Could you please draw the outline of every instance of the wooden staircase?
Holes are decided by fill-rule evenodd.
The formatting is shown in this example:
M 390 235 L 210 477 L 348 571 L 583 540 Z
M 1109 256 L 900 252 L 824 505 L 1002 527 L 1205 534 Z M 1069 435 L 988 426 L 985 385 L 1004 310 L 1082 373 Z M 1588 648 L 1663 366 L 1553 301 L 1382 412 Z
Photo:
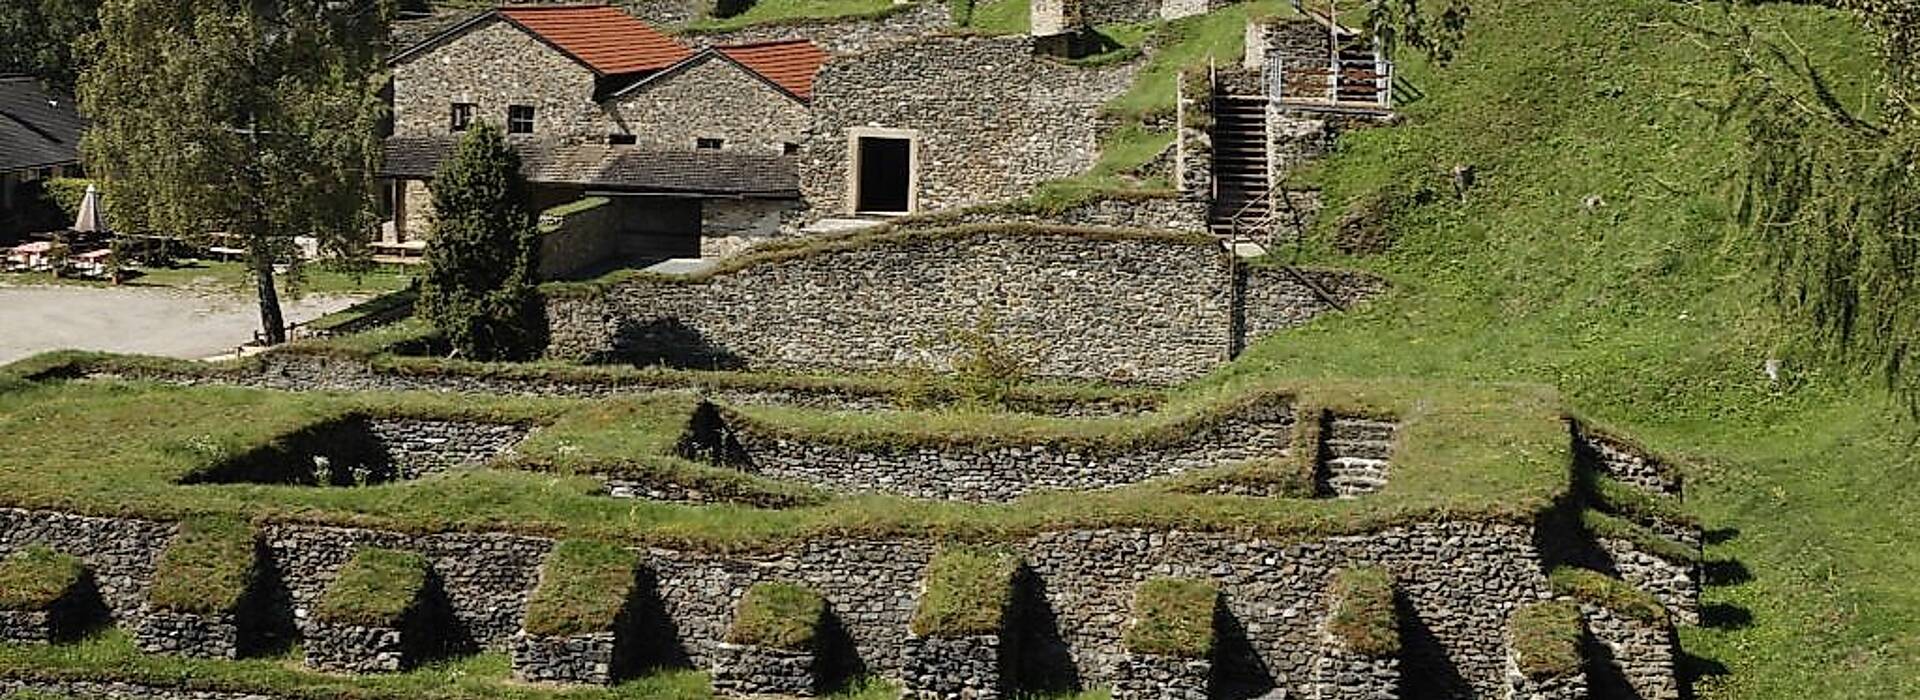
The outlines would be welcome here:
M 1268 232 L 1272 210 L 1266 118 L 1268 100 L 1263 96 L 1220 94 L 1214 98 L 1212 139 L 1215 195 L 1209 214 L 1209 228 L 1217 235 L 1234 240 L 1263 237 Z

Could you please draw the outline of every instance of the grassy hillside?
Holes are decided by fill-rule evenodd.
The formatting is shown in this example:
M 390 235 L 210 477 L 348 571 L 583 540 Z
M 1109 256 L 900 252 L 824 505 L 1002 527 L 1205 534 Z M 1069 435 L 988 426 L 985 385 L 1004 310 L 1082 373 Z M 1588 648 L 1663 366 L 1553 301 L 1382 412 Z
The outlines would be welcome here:
M 1740 154 L 1738 124 L 1721 125 L 1711 105 L 1726 97 L 1726 66 L 1684 27 L 1749 22 L 1830 69 L 1855 105 L 1872 77 L 1871 40 L 1843 15 L 1791 4 L 1698 8 L 1662 0 L 1475 0 L 1471 37 L 1456 61 L 1448 67 L 1405 66 L 1426 97 L 1406 107 L 1407 124 L 1346 137 L 1337 156 L 1305 178 L 1325 186 L 1331 204 L 1317 240 L 1282 257 L 1372 268 L 1393 279 L 1397 292 L 1370 307 L 1264 343 L 1213 381 L 1245 374 L 1450 377 L 1551 382 L 1585 412 L 1643 438 L 1653 447 L 1693 459 L 1689 499 L 1711 531 L 1707 626 L 1681 633 L 1703 699 L 1920 698 L 1920 468 L 1912 454 L 1920 427 L 1893 408 L 1876 387 L 1818 363 L 1774 318 L 1746 262 L 1756 251 L 1730 219 Z M 1333 243 L 1343 212 L 1382 213 L 1396 242 L 1382 253 L 1344 254 Z M 1446 174 L 1459 163 L 1474 166 L 1478 181 L 1461 202 Z M 1784 361 L 1783 379 L 1774 385 L 1761 370 L 1770 357 Z

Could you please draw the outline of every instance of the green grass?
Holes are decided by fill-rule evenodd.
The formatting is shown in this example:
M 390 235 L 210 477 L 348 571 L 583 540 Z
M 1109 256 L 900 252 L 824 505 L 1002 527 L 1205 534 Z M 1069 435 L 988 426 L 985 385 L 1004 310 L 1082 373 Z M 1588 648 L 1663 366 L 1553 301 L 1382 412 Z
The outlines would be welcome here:
M 44 610 L 53 606 L 74 586 L 79 583 L 85 574 L 84 567 L 78 558 L 58 552 L 44 546 L 35 545 L 16 552 L 0 562 L 0 610 Z
M 1012 604 L 1014 580 L 1020 565 L 1018 556 L 1006 550 L 948 546 L 941 549 L 930 561 L 925 579 L 925 585 L 910 623 L 914 634 L 926 637 L 958 637 L 1001 634 L 1004 619 Z
M 971 29 L 983 33 L 1001 35 L 1027 34 L 1031 27 L 1031 7 L 1030 0 L 975 0 L 971 20 L 966 26 Z
M 1215 615 L 1220 593 L 1211 582 L 1191 579 L 1158 578 L 1145 581 L 1136 592 L 1133 602 L 1133 622 L 1123 634 L 1122 644 L 1129 652 L 1191 659 L 1210 659 L 1216 638 Z
M 625 617 L 637 585 L 638 554 L 618 545 L 580 540 L 565 540 L 556 545 L 543 563 L 539 583 L 528 602 L 524 627 L 529 634 L 552 637 L 613 631 Z
M 259 572 L 256 535 L 250 524 L 240 519 L 226 516 L 204 516 L 181 521 L 179 532 L 162 552 L 156 564 L 148 601 L 157 608 L 179 612 L 205 614 L 233 612 L 239 608 Z
M 736 607 L 733 621 L 727 632 L 726 642 L 798 651 L 814 650 L 825 615 L 825 600 L 816 592 L 792 583 L 762 582 L 749 588 Z
M 1393 291 L 1367 305 L 1259 344 L 1212 382 L 1242 377 L 1414 377 L 1551 383 L 1579 411 L 1687 461 L 1687 507 L 1712 532 L 1706 558 L 1751 573 L 1705 589 L 1703 603 L 1753 621 L 1681 630 L 1686 651 L 1727 669 L 1695 684 L 1702 700 L 1786 700 L 1817 687 L 1822 698 L 1920 698 L 1920 548 L 1920 494 L 1914 437 L 1920 430 L 1875 384 L 1822 361 L 1766 304 L 1763 280 L 1749 264 L 1759 252 L 1732 220 L 1741 129 L 1721 122 L 1715 106 L 1727 97 L 1727 66 L 1712 50 L 1692 40 L 1684 24 L 1723 26 L 1726 11 L 1826 68 L 1843 103 L 1862 105 L 1876 64 L 1855 20 L 1819 7 L 1777 2 L 1735 7 L 1657 1 L 1475 0 L 1470 37 L 1452 65 L 1440 69 L 1402 55 L 1401 73 L 1424 93 L 1397 127 L 1348 134 L 1326 166 L 1300 180 L 1324 187 L 1328 205 L 1317 239 L 1297 261 L 1368 268 L 1389 278 Z M 1394 187 L 1429 189 L 1441 196 L 1391 213 L 1392 249 L 1367 257 L 1333 253 L 1334 225 L 1350 205 Z M 1473 164 L 1478 181 L 1461 202 L 1445 175 L 1456 164 Z M 1769 357 L 1783 360 L 1783 382 L 1772 384 L 1760 369 Z M 1590 194 L 1605 202 L 1589 214 L 1581 204 Z
M 1579 601 L 1601 606 L 1630 617 L 1652 623 L 1664 623 L 1668 618 L 1668 611 L 1655 597 L 1616 578 L 1594 570 L 1564 566 L 1553 569 L 1549 575 L 1549 584 L 1555 594 L 1569 597 Z
M 1277 0 L 1258 0 L 1254 2 L 1235 4 L 1208 14 L 1178 19 L 1155 26 L 1144 40 L 1154 45 L 1147 62 L 1128 91 L 1107 105 L 1107 111 L 1116 115 L 1137 119 L 1156 114 L 1170 114 L 1174 111 L 1176 76 L 1184 69 L 1204 69 L 1210 62 L 1223 67 L 1237 67 L 1243 55 L 1247 19 L 1251 14 L 1270 15 L 1292 14 L 1290 6 Z M 1111 31 L 1118 37 L 1129 36 L 1129 30 Z
M 424 557 L 416 553 L 367 547 L 358 548 L 327 588 L 315 610 L 316 617 L 330 622 L 371 627 L 396 627 L 401 625 L 407 614 L 415 609 L 428 582 L 428 563 Z
M 1563 602 L 1547 602 L 1521 606 L 1511 614 L 1508 623 L 1513 655 L 1521 672 L 1531 678 L 1542 679 L 1570 676 L 1581 671 L 1584 628 L 1581 613 L 1575 604 Z
M 1371 657 L 1382 658 L 1397 655 L 1402 647 L 1395 604 L 1394 584 L 1390 573 L 1378 567 L 1344 568 L 1335 574 L 1333 585 L 1333 612 L 1328 622 L 1328 632 L 1343 644 L 1348 651 Z
M 703 17 L 687 24 L 680 29 L 689 33 L 715 33 L 731 31 L 759 25 L 808 23 L 816 21 L 878 19 L 913 7 L 913 5 L 896 5 L 890 0 L 756 0 L 752 6 L 743 13 L 727 18 Z

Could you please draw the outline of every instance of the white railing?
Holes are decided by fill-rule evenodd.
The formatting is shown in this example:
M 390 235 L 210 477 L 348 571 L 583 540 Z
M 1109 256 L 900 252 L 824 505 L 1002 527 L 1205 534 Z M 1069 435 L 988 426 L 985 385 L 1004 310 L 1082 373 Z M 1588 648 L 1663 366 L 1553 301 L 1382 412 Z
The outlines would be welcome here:
M 1284 102 L 1393 109 L 1393 64 L 1376 49 L 1367 59 L 1344 59 L 1337 55 L 1331 58 L 1290 56 L 1277 52 L 1269 56 L 1263 70 L 1263 77 L 1270 99 Z

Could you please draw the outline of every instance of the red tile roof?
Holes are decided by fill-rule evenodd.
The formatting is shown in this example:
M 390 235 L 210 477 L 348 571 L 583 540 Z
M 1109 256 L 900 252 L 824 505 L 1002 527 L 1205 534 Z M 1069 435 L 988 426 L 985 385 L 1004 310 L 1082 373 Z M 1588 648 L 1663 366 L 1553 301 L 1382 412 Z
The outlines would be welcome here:
M 810 98 L 815 76 L 828 57 L 826 52 L 806 39 L 714 47 L 721 53 L 756 72 L 804 100 Z
M 497 10 L 499 15 L 550 43 L 604 76 L 662 69 L 692 55 L 691 50 L 623 11 L 612 6 L 516 6 Z

